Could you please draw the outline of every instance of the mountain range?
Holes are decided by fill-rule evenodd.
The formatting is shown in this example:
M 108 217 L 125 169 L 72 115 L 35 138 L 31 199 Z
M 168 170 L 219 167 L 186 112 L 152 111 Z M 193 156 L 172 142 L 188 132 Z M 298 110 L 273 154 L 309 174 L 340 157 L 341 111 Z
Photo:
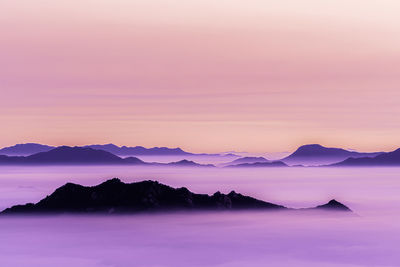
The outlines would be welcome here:
M 0 150 L 0 165 L 15 164 L 120 164 L 186 166 L 214 166 L 210 164 L 199 164 L 189 159 L 194 155 L 223 155 L 221 154 L 195 154 L 183 151 L 179 148 L 162 148 L 124 147 L 119 147 L 112 144 L 104 145 L 96 145 L 81 147 L 70 147 L 66 146 L 56 147 L 31 143 L 27 143 L 4 148 Z M 346 150 L 339 148 L 330 148 L 317 144 L 313 144 L 302 146 L 288 156 L 280 160 L 269 160 L 263 157 L 246 157 L 238 158 L 232 161 L 217 165 L 223 167 L 275 167 L 298 166 L 391 166 L 400 165 L 400 149 L 390 152 L 384 152 L 364 153 Z M 168 156 L 175 155 L 178 161 L 167 163 L 146 162 L 134 156 L 124 158 L 110 151 L 118 152 L 123 154 L 138 153 L 144 155 L 153 155 Z M 41 151 L 37 153 L 29 154 L 34 151 Z M 25 154 L 25 156 L 18 155 Z
M 104 145 L 92 145 L 84 146 L 90 148 L 102 150 L 112 153 L 116 155 L 124 156 L 131 155 L 165 155 L 163 156 L 170 155 L 194 155 L 194 153 L 191 153 L 184 151 L 180 148 L 155 147 L 151 148 L 147 148 L 140 146 L 131 147 L 123 146 L 120 147 L 113 144 L 106 144 Z
M 232 191 L 228 194 L 217 192 L 212 195 L 194 193 L 185 188 L 175 188 L 153 181 L 145 181 L 127 184 L 122 182 L 116 177 L 96 186 L 89 187 L 71 183 L 68 183 L 58 188 L 50 195 L 41 200 L 35 204 L 31 203 L 23 205 L 18 205 L 4 210 L 1 214 L 62 213 L 128 213 L 156 211 L 176 211 L 183 210 L 187 211 L 206 210 L 289 210 L 289 208 L 243 195 Z M 335 200 L 331 200 L 326 204 L 310 209 L 313 210 L 322 210 L 352 212 L 349 208 Z
M 135 157 L 122 158 L 111 153 L 103 150 L 94 149 L 89 147 L 74 147 L 62 146 L 49 150 L 51 151 L 37 153 L 29 156 L 10 156 L 0 155 L 0 165 L 78 165 L 143 165 L 170 166 L 168 165 L 177 166 L 183 166 L 200 167 L 202 166 L 213 167 L 213 165 L 204 165 L 196 163 L 192 161 L 183 160 L 181 161 L 169 163 L 161 163 L 145 162 Z
M 222 156 L 222 154 L 200 154 L 192 153 L 184 151 L 180 148 L 156 147 L 151 148 L 147 148 L 140 146 L 131 147 L 125 146 L 117 146 L 113 144 L 106 144 L 104 145 L 88 145 L 83 147 L 106 151 L 119 156 L 140 156 L 138 155 L 154 156 L 158 155 L 163 156 L 200 156 L 204 155 L 213 156 Z M 0 155 L 15 156 L 27 156 L 35 154 L 41 152 L 47 152 L 55 148 L 55 146 L 51 146 L 34 143 L 26 143 L 7 147 L 0 149 Z M 229 154 L 229 156 L 236 156 L 235 154 Z

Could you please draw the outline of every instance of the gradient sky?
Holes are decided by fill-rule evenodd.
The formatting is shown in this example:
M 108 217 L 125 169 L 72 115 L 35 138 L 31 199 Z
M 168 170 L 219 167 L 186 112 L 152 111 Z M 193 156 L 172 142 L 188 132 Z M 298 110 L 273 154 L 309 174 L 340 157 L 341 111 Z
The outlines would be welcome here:
M 284 0 L 280 1 L 258 0 L 241 1 L 233 0 L 174 1 L 170 0 L 82 0 L 78 1 L 2 0 L 0 4 L 0 116 L 1 130 L 0 147 L 29 141 L 58 145 L 79 145 L 93 143 L 110 143 L 132 145 L 181 147 L 187 150 L 209 152 L 233 150 L 256 152 L 274 152 L 291 150 L 302 143 L 318 143 L 367 151 L 390 150 L 400 146 L 400 28 L 400 1 L 334 0 Z

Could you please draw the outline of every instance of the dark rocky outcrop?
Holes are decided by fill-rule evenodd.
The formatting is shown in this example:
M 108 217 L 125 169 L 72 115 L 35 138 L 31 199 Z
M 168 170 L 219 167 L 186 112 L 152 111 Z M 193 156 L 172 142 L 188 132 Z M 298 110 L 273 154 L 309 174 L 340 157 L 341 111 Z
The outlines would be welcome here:
M 155 181 L 145 181 L 127 184 L 123 183 L 119 179 L 115 178 L 96 186 L 91 187 L 87 187 L 76 184 L 68 183 L 58 189 L 53 193 L 36 204 L 30 204 L 14 206 L 4 211 L 3 213 L 37 213 L 60 212 L 114 212 L 118 213 L 144 211 L 187 210 L 241 209 L 254 209 L 258 208 L 271 209 L 284 209 L 284 207 L 238 194 L 233 191 L 227 195 L 217 192 L 211 196 L 204 194 L 196 194 L 191 192 L 186 188 L 173 188 L 159 183 Z
M 212 195 L 191 193 L 188 189 L 183 187 L 176 189 L 166 185 L 161 184 L 155 181 L 145 181 L 127 184 L 122 182 L 118 179 L 114 178 L 96 186 L 90 187 L 86 187 L 78 184 L 68 183 L 58 188 L 50 195 L 35 204 L 30 203 L 28 204 L 14 206 L 3 211 L 2 214 L 76 213 L 126 213 L 158 211 L 201 210 L 288 210 L 286 207 L 279 205 L 263 201 L 247 196 L 242 195 L 233 191 L 228 194 L 217 192 Z M 316 207 L 316 209 L 331 209 L 347 211 L 341 203 L 332 200 L 328 204 Z
M 323 205 L 320 205 L 312 209 L 321 210 L 338 211 L 346 211 L 351 212 L 351 209 L 346 206 L 343 204 L 339 202 L 334 199 L 332 199 L 327 203 Z

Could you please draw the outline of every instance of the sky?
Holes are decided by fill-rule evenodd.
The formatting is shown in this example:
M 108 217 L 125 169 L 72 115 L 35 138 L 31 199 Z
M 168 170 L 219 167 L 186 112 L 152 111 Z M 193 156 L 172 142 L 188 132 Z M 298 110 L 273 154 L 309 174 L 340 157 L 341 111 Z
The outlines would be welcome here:
M 174 1 L 170 0 L 92 0 L 69 1 L 31 0 L 1 0 L 0 5 L 0 113 L 1 132 L 0 147 L 29 141 L 56 145 L 79 145 L 95 143 L 114 143 L 120 145 L 131 145 L 179 147 L 195 152 L 247 151 L 252 152 L 279 152 L 292 150 L 303 143 L 315 143 L 365 151 L 392 150 L 400 146 L 400 28 L 400 1 L 344 0 L 284 0 L 280 1 L 260 0 L 239 1 L 231 0 Z

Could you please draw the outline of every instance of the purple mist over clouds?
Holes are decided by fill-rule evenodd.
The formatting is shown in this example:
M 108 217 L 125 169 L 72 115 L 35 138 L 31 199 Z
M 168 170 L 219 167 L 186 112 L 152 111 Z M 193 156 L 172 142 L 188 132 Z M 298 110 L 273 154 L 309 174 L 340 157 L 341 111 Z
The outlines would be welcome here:
M 325 217 L 317 214 L 308 216 L 254 212 L 246 212 L 230 213 L 220 214 L 211 213 L 125 216 L 97 217 L 68 216 L 46 217 L 13 217 L 0 220 L 2 239 L 0 246 L 0 265 L 5 266 L 40 266 L 44 267 L 57 266 L 95 267 L 152 266 L 237 266 L 296 266 L 313 267 L 386 266 L 398 266 L 400 262 L 399 252 L 400 228 L 397 224 L 390 224 L 368 218 Z
M 0 176 L 0 201 L 2 208 L 15 204 L 36 201 L 53 192 L 55 188 L 69 181 L 86 185 L 94 185 L 116 175 L 126 182 L 153 179 L 175 187 L 185 186 L 195 193 L 213 193 L 218 190 L 225 192 L 233 190 L 265 200 L 292 207 L 308 207 L 322 204 L 333 198 L 343 202 L 355 211 L 358 216 L 340 217 L 323 214 L 296 214 L 256 212 L 140 215 L 132 216 L 87 216 L 21 217 L 0 218 L 0 233 L 2 240 L 0 247 L 0 266 L 75 266 L 80 267 L 125 266 L 130 263 L 140 266 L 262 266 L 266 264 L 278 266 L 398 266 L 400 261 L 398 244 L 400 240 L 400 217 L 398 211 L 400 205 L 398 168 L 309 168 L 219 169 L 94 166 L 53 166 L 49 167 L 3 167 Z

